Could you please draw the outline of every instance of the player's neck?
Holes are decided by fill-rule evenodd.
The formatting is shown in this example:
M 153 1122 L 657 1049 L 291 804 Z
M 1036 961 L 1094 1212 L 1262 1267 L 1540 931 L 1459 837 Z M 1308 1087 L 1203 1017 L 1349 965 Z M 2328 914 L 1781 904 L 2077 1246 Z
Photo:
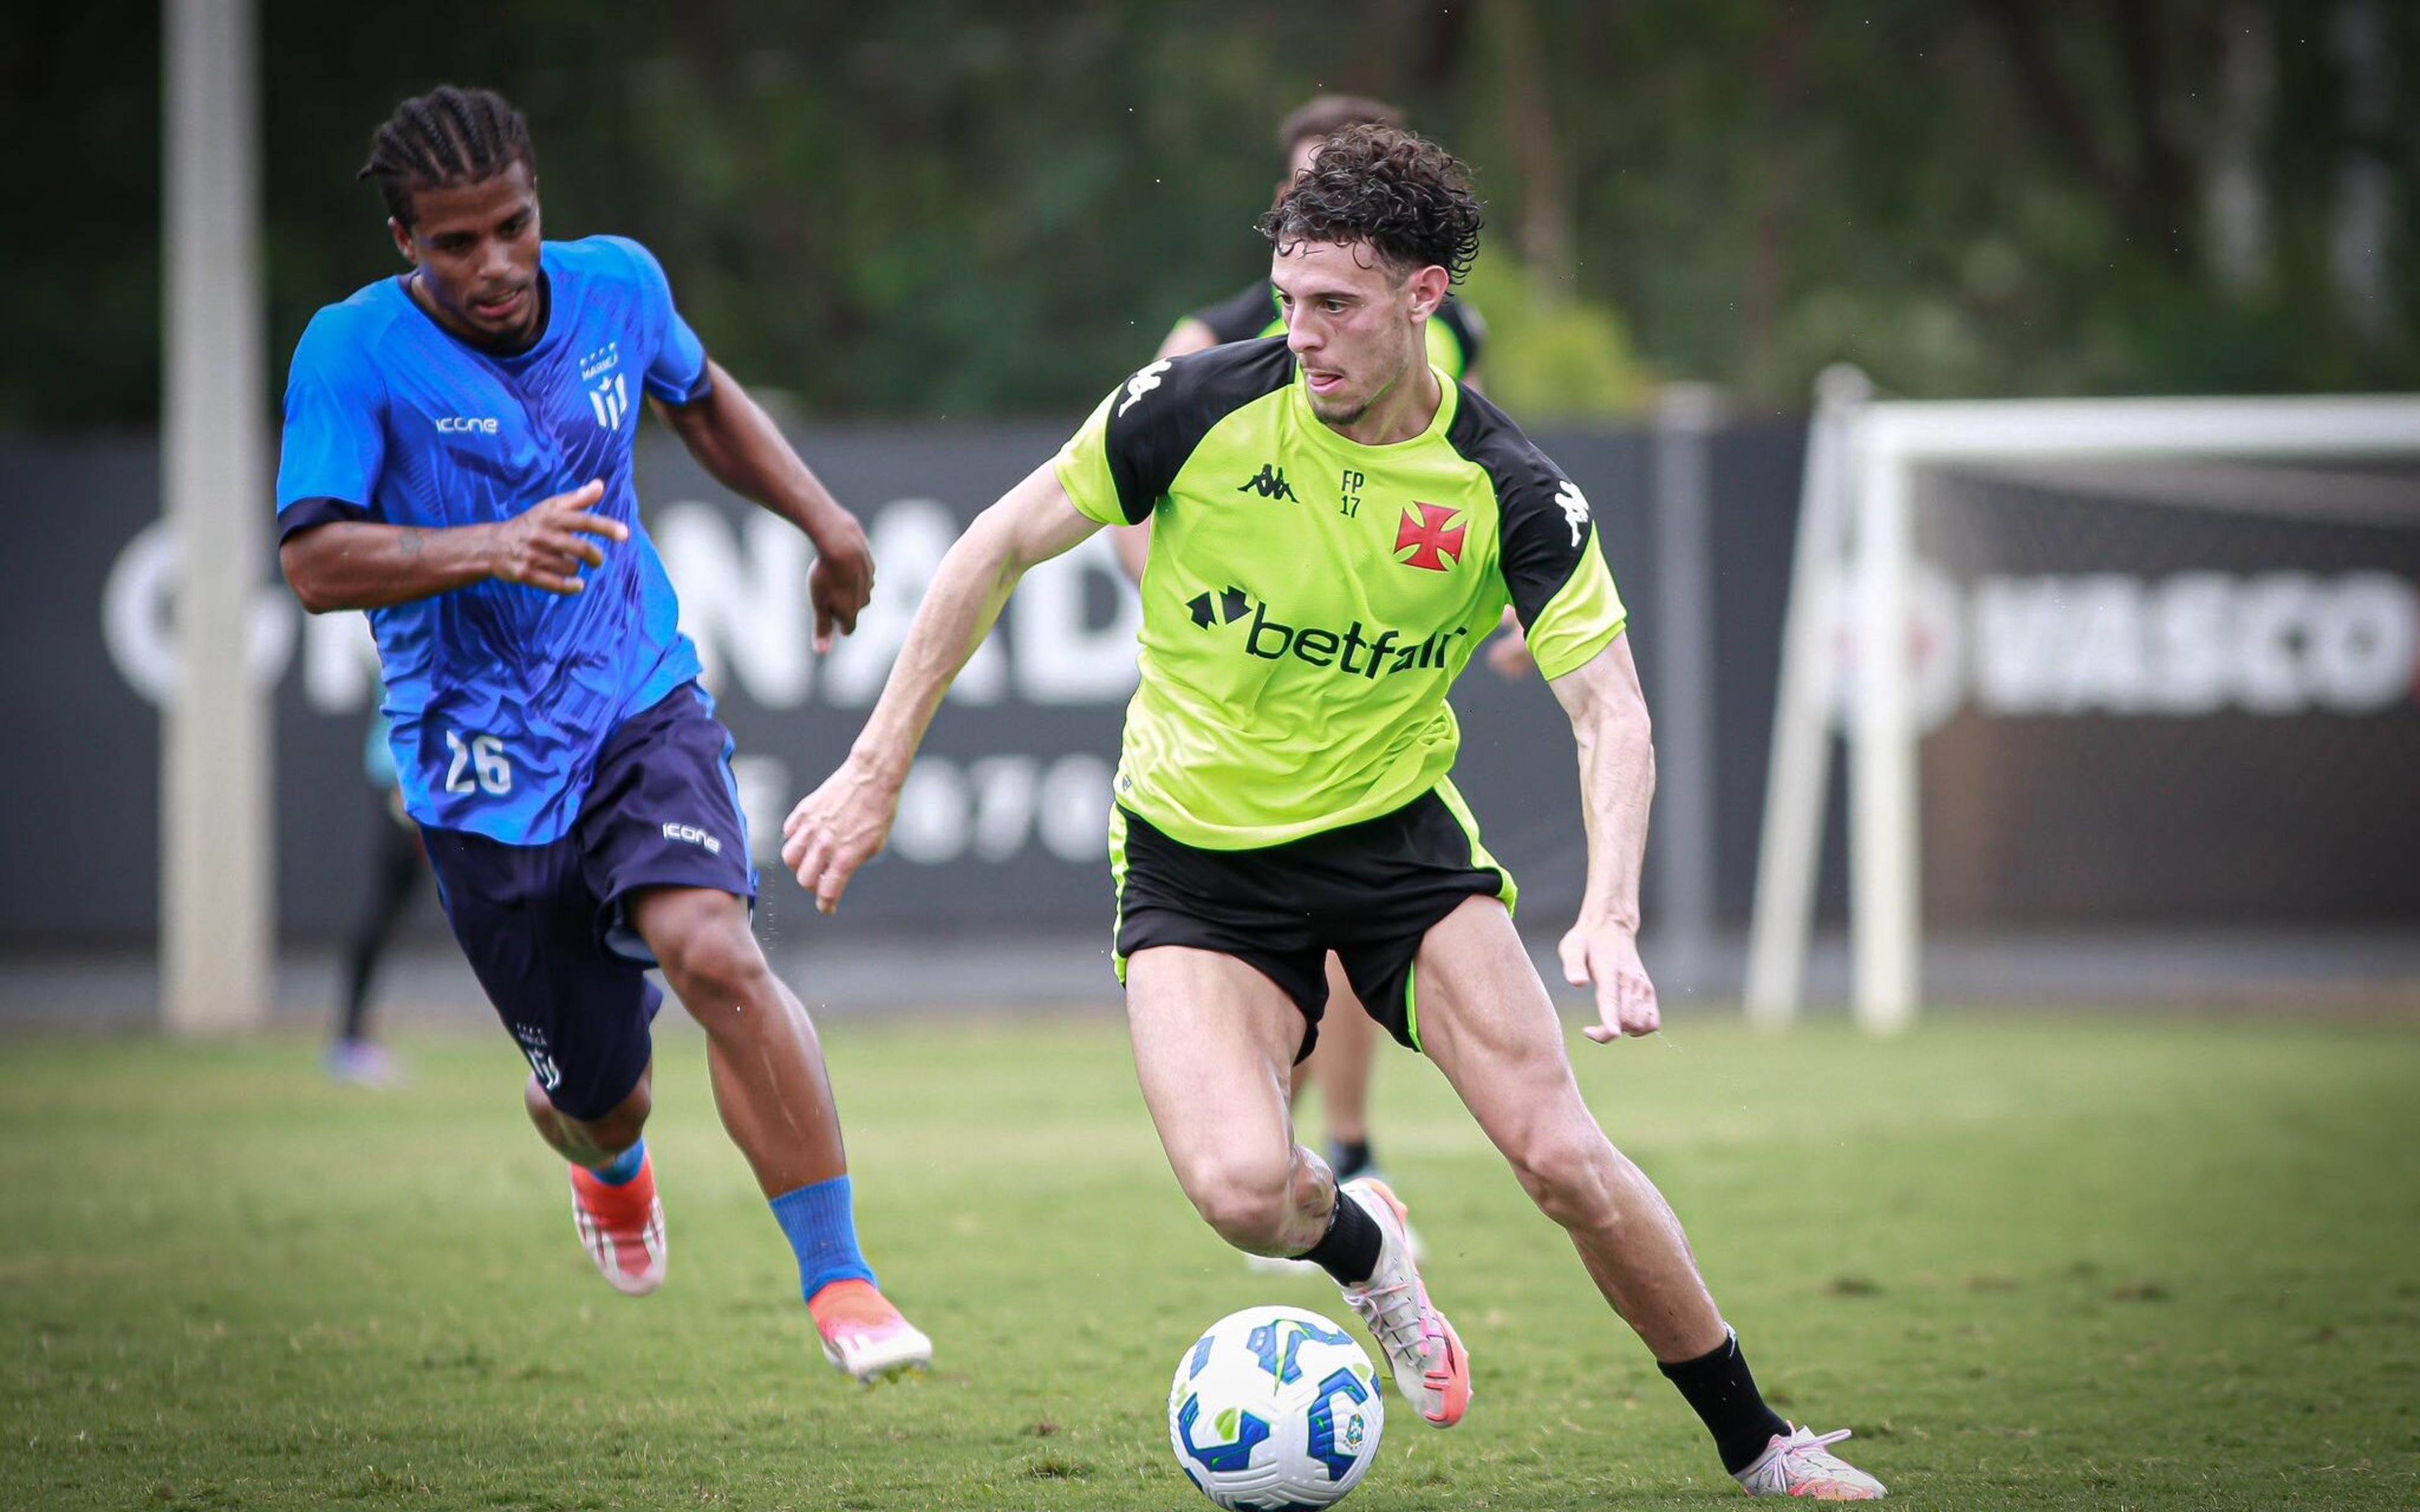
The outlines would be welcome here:
M 1424 359 L 1410 363 L 1403 375 L 1388 386 L 1349 423 L 1322 422 L 1345 439 L 1366 446 L 1385 446 L 1409 440 L 1422 434 L 1434 421 L 1443 398 L 1442 388 Z

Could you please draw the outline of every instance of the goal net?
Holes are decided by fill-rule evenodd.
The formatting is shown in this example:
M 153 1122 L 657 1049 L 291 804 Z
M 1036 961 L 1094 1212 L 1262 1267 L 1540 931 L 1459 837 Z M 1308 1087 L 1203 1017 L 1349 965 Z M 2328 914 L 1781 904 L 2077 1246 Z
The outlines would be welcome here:
M 1805 971 L 1833 728 L 1848 734 L 1853 995 L 1861 1022 L 1884 1031 L 1906 1025 L 1920 1004 L 1924 932 L 2056 926 L 2420 922 L 2420 400 L 2397 397 L 1866 404 L 1854 378 L 1830 375 L 1812 433 L 1753 918 L 1747 998 L 1752 1016 L 1781 1020 L 1796 1011 Z

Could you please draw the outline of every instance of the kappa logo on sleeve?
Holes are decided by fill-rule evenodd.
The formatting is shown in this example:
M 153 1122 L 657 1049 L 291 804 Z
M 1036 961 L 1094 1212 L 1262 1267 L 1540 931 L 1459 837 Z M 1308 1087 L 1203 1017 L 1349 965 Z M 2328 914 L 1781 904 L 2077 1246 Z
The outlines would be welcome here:
M 1172 365 L 1170 360 L 1159 360 L 1137 372 L 1126 383 L 1126 397 L 1115 412 L 1121 417 L 1144 396 L 1160 386 L 1161 378 Z
M 1581 545 L 1590 519 L 1590 508 L 1585 499 L 1575 484 L 1565 479 L 1561 484 L 1555 501 L 1562 513 L 1572 531 L 1571 545 L 1575 548 Z

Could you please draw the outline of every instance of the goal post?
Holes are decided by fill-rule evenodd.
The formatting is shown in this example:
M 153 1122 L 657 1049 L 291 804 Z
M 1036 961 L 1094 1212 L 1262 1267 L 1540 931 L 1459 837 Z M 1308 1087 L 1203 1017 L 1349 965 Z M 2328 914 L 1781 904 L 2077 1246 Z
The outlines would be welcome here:
M 2420 396 L 1856 403 L 1836 378 L 1813 422 L 1775 725 L 1750 943 L 1746 1011 L 1758 1023 L 1786 1024 L 1798 1011 L 1807 960 L 1834 710 L 1842 700 L 1842 641 L 1854 657 L 1848 697 L 1850 899 L 1854 1009 L 1862 1026 L 1885 1034 L 1910 1026 L 1922 999 L 1923 890 L 1916 626 L 1918 497 L 1922 481 L 1946 470 L 2012 465 L 2285 463 L 2344 465 L 2420 461 Z M 2397 474 L 2370 494 L 2402 496 L 2407 479 Z M 2410 526 L 2420 526 L 2420 484 L 2412 485 Z

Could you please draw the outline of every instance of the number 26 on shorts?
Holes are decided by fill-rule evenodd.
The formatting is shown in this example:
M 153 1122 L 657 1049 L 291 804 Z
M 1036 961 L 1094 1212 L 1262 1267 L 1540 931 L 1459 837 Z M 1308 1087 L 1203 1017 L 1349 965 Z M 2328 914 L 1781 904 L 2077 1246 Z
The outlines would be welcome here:
M 445 779 L 445 791 L 452 794 L 467 794 L 482 791 L 492 796 L 505 795 L 512 790 L 512 768 L 500 737 L 487 734 L 474 734 L 466 742 L 461 734 L 448 730 L 443 736 L 453 756 Z

